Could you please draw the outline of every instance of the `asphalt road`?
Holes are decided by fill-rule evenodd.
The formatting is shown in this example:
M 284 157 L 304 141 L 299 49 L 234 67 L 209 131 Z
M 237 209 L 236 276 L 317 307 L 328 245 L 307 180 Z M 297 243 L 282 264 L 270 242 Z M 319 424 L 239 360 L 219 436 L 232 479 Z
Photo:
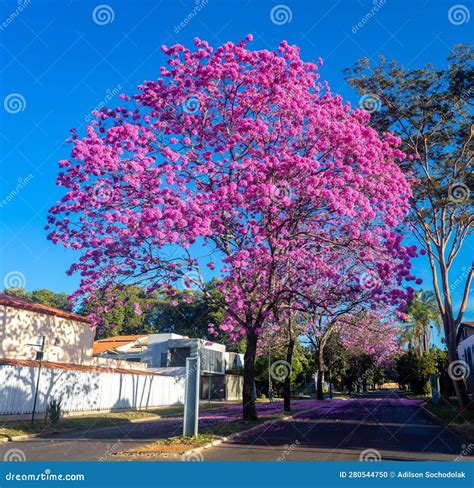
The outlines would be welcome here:
M 182 434 L 182 417 L 176 417 L 157 418 L 133 423 L 118 423 L 114 426 L 67 432 L 42 436 L 34 439 L 4 443 L 0 443 L 0 460 L 6 458 L 6 453 L 13 449 L 20 450 L 19 456 L 29 461 L 115 461 L 114 454 L 135 447 L 147 444 L 153 441 Z M 200 414 L 205 418 L 208 425 L 223 423 L 228 416 L 235 415 L 234 409 L 224 407 L 212 409 L 213 418 L 208 419 L 205 410 Z
M 402 398 L 394 391 L 382 391 L 346 401 L 328 402 L 323 411 L 319 408 L 292 421 L 278 421 L 255 432 L 243 436 L 232 442 L 226 442 L 217 447 L 202 452 L 203 461 L 318 461 L 369 460 L 380 459 L 386 461 L 442 460 L 452 461 L 459 457 L 465 446 L 469 444 L 438 423 L 415 402 Z M 474 450 L 471 450 L 471 456 L 464 456 L 462 460 L 474 461 Z
M 26 461 L 112 461 L 114 453 L 142 445 L 155 440 L 180 434 L 182 430 L 182 421 L 178 419 L 163 419 L 159 420 L 125 424 L 118 424 L 112 427 L 97 428 L 86 431 L 79 431 L 64 433 L 23 441 L 17 441 L 0 444 L 0 459 L 4 459 L 8 450 L 19 449 Z
M 276 421 L 236 440 L 202 452 L 204 461 L 312 461 L 335 460 L 359 460 L 361 454 L 369 459 L 379 457 L 384 460 L 453 460 L 459 456 L 466 442 L 438 424 L 415 402 L 400 398 L 393 390 L 368 394 L 364 398 L 319 402 L 317 408 L 290 421 Z M 181 434 L 182 418 L 174 417 L 75 432 L 64 433 L 37 439 L 0 444 L 0 460 L 12 449 L 20 450 L 24 459 L 32 461 L 98 461 L 112 461 L 118 459 L 112 454 L 159 439 Z M 225 423 L 230 412 L 223 409 L 220 416 L 215 409 L 212 422 Z M 474 456 L 465 456 L 464 460 L 474 461 Z M 315 403 L 308 401 L 308 407 Z

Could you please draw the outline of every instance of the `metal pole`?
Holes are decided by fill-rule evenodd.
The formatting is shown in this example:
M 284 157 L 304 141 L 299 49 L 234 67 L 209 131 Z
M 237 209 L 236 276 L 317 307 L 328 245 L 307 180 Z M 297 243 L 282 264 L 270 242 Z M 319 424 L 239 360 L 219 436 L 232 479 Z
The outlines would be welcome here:
M 31 423 L 31 427 L 33 427 L 35 417 L 35 413 L 37 401 L 41 372 L 42 363 L 43 355 L 45 340 L 45 336 L 41 336 L 40 340 L 39 349 L 37 352 L 36 358 L 39 362 L 38 367 L 38 374 L 36 384 L 32 413 Z
M 186 358 L 185 398 L 183 427 L 183 436 L 187 436 L 191 435 L 198 436 L 199 400 L 200 363 L 200 357 L 196 358 Z
M 268 355 L 268 392 L 270 392 L 271 386 L 271 359 L 270 350 L 269 348 Z

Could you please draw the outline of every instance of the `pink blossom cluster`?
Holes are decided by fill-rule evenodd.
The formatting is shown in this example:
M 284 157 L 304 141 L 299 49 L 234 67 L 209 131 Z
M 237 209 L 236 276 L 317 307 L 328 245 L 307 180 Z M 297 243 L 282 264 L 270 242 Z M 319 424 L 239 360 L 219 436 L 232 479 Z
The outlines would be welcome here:
M 405 156 L 398 148 L 400 140 L 391 134 L 380 135 L 368 125 L 369 114 L 344 103 L 319 77 L 317 65 L 301 60 L 298 48 L 283 41 L 276 52 L 247 49 L 252 36 L 237 44 L 228 42 L 214 50 L 207 42 L 196 38 L 194 51 L 179 44 L 163 48 L 169 66 L 161 68 L 159 79 L 144 82 L 135 96 L 122 95 L 120 105 L 96 112 L 83 137 L 72 130 L 72 157 L 59 163 L 62 169 L 56 182 L 66 190 L 60 201 L 49 211 L 50 240 L 82 253 L 68 273 L 81 273 L 80 288 L 73 297 L 93 303 L 98 296 L 107 300 L 90 312 L 94 323 L 115 304 L 114 291 L 119 284 L 132 283 L 173 293 L 179 279 L 200 265 L 192 250 L 197 244 L 219 254 L 224 265 L 220 271 L 227 312 L 220 329 L 237 339 L 250 332 L 256 335 L 274 319 L 279 307 L 290 302 L 297 311 L 315 301 L 335 307 L 347 300 L 371 301 L 402 310 L 413 289 L 403 287 L 403 282 L 416 280 L 410 270 L 416 248 L 403 246 L 400 230 L 409 207 L 410 184 L 397 165 Z M 211 325 L 212 335 L 218 331 Z
M 400 334 L 400 327 L 395 321 L 388 319 L 388 320 L 375 313 L 364 313 L 354 314 L 348 317 L 344 317 L 338 329 L 341 335 L 342 342 L 349 352 L 356 354 L 365 354 L 373 356 L 379 365 L 388 364 L 393 357 L 401 351 L 399 340 Z

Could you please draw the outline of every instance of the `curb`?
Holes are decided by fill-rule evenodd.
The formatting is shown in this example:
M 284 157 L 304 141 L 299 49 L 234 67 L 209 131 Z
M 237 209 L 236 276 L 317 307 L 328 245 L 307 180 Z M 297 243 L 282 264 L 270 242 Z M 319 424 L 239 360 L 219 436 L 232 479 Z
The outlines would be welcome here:
M 186 457 L 195 454 L 199 453 L 210 448 L 215 447 L 225 442 L 233 440 L 245 434 L 247 434 L 263 427 L 271 423 L 279 421 L 287 421 L 291 420 L 295 418 L 299 415 L 309 412 L 315 409 L 317 407 L 312 407 L 312 408 L 298 412 L 293 415 L 288 415 L 278 419 L 271 419 L 264 422 L 260 424 L 245 430 L 235 433 L 229 435 L 221 438 L 199 447 L 193 448 L 183 452 L 180 457 Z
M 13 436 L 7 436 L 0 438 L 0 443 L 6 443 L 10 442 L 26 440 L 39 437 L 41 435 L 39 434 L 23 434 L 25 435 Z

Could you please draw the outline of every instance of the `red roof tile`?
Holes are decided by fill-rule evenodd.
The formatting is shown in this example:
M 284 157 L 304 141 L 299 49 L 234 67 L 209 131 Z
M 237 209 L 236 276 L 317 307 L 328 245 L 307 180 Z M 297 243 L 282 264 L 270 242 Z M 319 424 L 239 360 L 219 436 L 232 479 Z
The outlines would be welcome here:
M 142 338 L 148 336 L 145 334 L 140 335 L 130 335 L 116 336 L 98 340 L 93 343 L 93 355 L 99 354 L 99 353 L 135 342 L 137 339 Z
M 47 361 L 42 361 L 42 368 L 89 372 L 93 371 L 102 372 L 127 374 L 150 375 L 162 376 L 162 374 L 140 370 L 136 370 L 121 368 L 111 368 L 99 366 L 87 365 L 80 365 Z M 34 360 L 0 358 L 0 365 L 24 366 L 29 367 L 38 367 L 38 361 Z
M 0 306 L 6 306 L 12 308 L 22 309 L 64 318 L 86 323 L 90 325 L 90 321 L 86 317 L 70 312 L 69 312 L 45 305 L 22 298 L 2 293 L 0 293 Z

